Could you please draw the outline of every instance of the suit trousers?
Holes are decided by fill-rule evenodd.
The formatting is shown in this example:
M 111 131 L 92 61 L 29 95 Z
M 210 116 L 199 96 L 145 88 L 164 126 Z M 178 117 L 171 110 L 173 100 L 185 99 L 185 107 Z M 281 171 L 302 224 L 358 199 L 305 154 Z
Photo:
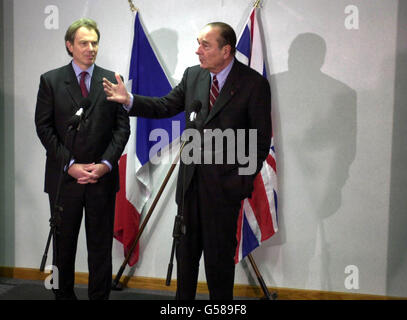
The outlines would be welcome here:
M 176 248 L 177 268 L 177 290 L 176 299 L 183 300 L 190 300 L 195 299 L 199 269 L 200 259 L 203 251 L 206 278 L 211 300 L 233 300 L 233 294 L 235 267 L 234 257 L 237 244 L 236 232 L 237 228 L 237 222 L 241 201 L 237 199 L 231 200 L 224 197 L 219 190 L 208 178 L 204 171 L 204 167 L 196 165 L 194 176 L 185 194 L 183 202 L 179 206 L 179 210 L 183 211 L 183 217 L 186 229 L 185 235 L 182 236 Z
M 112 278 L 112 254 L 113 232 L 115 201 L 115 194 L 94 195 L 90 195 L 85 191 L 83 195 L 78 197 L 60 196 L 60 204 L 63 208 L 60 225 L 57 229 L 57 261 L 53 263 L 58 267 L 59 289 L 54 291 L 57 299 L 77 299 L 74 292 L 75 260 L 78 237 L 80 229 L 83 212 L 85 212 L 85 225 L 88 259 L 89 276 L 88 295 L 90 300 L 108 299 L 110 293 Z M 54 197 L 49 195 L 51 210 L 54 208 Z

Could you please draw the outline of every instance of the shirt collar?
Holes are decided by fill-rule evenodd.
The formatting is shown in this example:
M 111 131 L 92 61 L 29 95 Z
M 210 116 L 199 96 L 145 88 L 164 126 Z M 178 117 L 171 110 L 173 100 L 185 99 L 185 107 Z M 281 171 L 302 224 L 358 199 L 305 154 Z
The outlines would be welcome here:
M 232 59 L 232 60 L 223 70 L 216 74 L 217 79 L 219 84 L 219 88 L 220 90 L 223 86 L 227 78 L 227 77 L 231 70 L 233 66 L 234 62 L 235 59 Z M 211 75 L 211 82 L 213 79 L 214 73 L 210 73 Z
M 94 67 L 96 65 L 92 64 L 88 69 L 84 70 L 82 70 L 72 59 L 72 66 L 76 75 L 77 79 L 83 71 L 84 71 L 88 72 L 89 76 L 89 78 L 91 78 L 93 73 Z

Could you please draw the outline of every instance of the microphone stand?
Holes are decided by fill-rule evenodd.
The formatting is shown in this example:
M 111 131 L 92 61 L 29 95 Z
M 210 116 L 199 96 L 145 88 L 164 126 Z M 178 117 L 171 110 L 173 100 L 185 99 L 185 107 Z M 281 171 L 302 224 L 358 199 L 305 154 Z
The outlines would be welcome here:
M 167 271 L 166 286 L 170 286 L 173 267 L 173 262 L 176 246 L 178 244 L 181 237 L 183 235 L 186 233 L 186 227 L 183 221 L 185 193 L 186 192 L 185 187 L 186 166 L 184 166 L 183 175 L 182 203 L 181 208 L 178 212 L 175 218 L 173 230 L 173 240 L 171 252 L 170 259 Z M 189 128 L 196 129 L 194 121 Z M 180 155 L 183 148 L 187 141 L 185 140 L 180 150 Z
M 175 217 L 174 225 L 173 230 L 173 241 L 171 250 L 170 259 L 167 271 L 166 286 L 171 286 L 171 279 L 173 267 L 173 263 L 175 252 L 176 245 L 178 244 L 181 237 L 186 232 L 186 228 L 183 222 L 184 203 L 185 191 L 185 170 L 186 166 L 184 166 L 183 174 L 183 178 L 182 201 L 182 207 Z M 181 147 L 179 154 L 180 155 L 187 141 L 184 141 Z
M 44 252 L 41 263 L 40 267 L 40 271 L 44 272 L 46 262 L 51 239 L 53 239 L 53 264 L 57 265 L 57 257 L 58 259 L 57 250 L 57 238 L 58 228 L 61 222 L 61 215 L 63 212 L 63 207 L 59 204 L 60 198 L 60 192 L 64 174 L 65 174 L 64 169 L 69 164 L 71 156 L 71 151 L 74 144 L 76 138 L 77 128 L 73 125 L 69 126 L 65 135 L 64 144 L 66 146 L 70 131 L 73 129 L 74 130 L 72 139 L 71 148 L 68 148 L 68 159 L 61 158 L 61 167 L 59 176 L 58 180 L 56 196 L 54 202 L 53 208 L 51 208 L 50 229 Z

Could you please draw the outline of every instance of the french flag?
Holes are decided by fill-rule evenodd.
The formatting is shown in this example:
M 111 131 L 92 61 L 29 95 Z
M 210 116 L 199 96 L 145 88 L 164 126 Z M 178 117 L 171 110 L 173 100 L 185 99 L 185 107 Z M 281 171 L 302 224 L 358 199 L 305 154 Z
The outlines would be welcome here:
M 140 221 L 140 214 L 151 195 L 152 189 L 149 170 L 150 157 L 155 155 L 150 153 L 150 149 L 158 142 L 149 135 L 155 129 L 164 129 L 169 135 L 169 143 L 178 138 L 177 133 L 185 128 L 185 117 L 183 112 L 171 118 L 163 119 L 130 118 L 131 134 L 125 150 L 119 162 L 120 182 L 120 190 L 117 194 L 114 229 L 114 237 L 123 244 L 125 257 L 127 255 L 138 233 Z M 135 14 L 134 37 L 130 64 L 129 79 L 132 83 L 132 93 L 146 96 L 157 97 L 165 96 L 172 88 L 143 29 L 138 12 Z M 139 244 L 129 259 L 129 266 L 133 265 L 137 262 L 139 254 Z M 172 121 L 178 121 L 181 130 L 172 130 Z
M 256 248 L 264 241 L 268 239 L 278 231 L 277 206 L 277 180 L 276 159 L 273 139 L 273 135 L 269 154 L 264 162 L 261 170 L 254 180 L 254 188 L 251 199 L 245 199 L 242 204 L 239 214 L 237 236 L 238 243 L 235 256 L 235 263 L 239 262 Z M 236 54 L 238 60 L 254 69 L 265 77 L 267 77 L 263 53 L 263 49 L 257 14 L 257 8 L 253 7 L 244 29 L 238 40 Z

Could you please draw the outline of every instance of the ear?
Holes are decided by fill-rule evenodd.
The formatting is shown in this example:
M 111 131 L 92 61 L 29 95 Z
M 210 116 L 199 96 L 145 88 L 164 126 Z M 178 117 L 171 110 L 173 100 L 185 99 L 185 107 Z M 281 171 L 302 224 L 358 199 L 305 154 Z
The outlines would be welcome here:
M 223 50 L 224 57 L 227 58 L 231 55 L 231 46 L 228 44 L 226 45 L 222 48 Z
M 66 46 L 71 53 L 73 52 L 73 46 L 71 42 L 70 41 L 66 41 Z

